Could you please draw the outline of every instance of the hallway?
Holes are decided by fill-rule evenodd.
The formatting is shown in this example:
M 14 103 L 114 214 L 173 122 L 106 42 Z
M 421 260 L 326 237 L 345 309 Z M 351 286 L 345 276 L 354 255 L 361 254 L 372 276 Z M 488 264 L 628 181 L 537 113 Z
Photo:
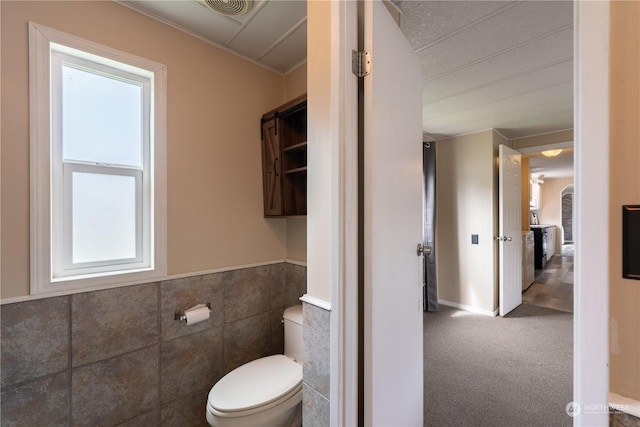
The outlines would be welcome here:
M 424 313 L 424 427 L 502 427 L 525 426 L 529 427 L 572 426 L 572 419 L 566 414 L 565 407 L 572 399 L 573 315 L 565 312 L 523 303 L 505 317 L 492 317 L 442 306 L 437 311 Z
M 561 254 L 553 256 L 547 263 L 545 268 L 535 271 L 535 280 L 533 284 L 523 292 L 522 299 L 523 303 L 540 306 L 573 313 L 573 296 L 574 282 L 573 278 L 574 264 L 574 246 L 571 244 L 562 246 Z
M 571 419 L 566 415 L 565 406 L 571 400 L 573 355 L 573 245 L 563 245 L 561 253 L 551 258 L 544 268 L 535 272 L 535 281 L 523 294 L 523 304 L 505 317 L 489 317 L 442 306 L 435 312 L 429 312 L 424 315 L 425 426 L 502 426 L 525 425 L 530 426 L 571 425 Z

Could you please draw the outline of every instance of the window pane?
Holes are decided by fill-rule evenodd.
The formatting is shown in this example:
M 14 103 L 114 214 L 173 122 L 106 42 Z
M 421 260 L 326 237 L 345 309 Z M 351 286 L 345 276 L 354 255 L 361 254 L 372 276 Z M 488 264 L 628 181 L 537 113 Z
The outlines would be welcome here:
M 130 176 L 73 172 L 72 179 L 72 263 L 94 262 L 110 260 L 135 258 L 136 254 L 136 177 Z
M 75 68 L 65 64 L 62 68 L 62 125 L 63 159 L 68 160 L 75 160 L 136 166 L 142 167 L 142 86 L 137 83 L 126 82 L 118 79 Z

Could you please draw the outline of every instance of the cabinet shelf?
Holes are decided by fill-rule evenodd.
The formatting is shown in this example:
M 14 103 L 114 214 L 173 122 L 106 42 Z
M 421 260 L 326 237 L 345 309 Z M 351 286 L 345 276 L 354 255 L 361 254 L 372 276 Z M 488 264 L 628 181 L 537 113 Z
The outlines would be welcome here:
M 285 152 L 303 151 L 306 150 L 307 144 L 307 142 L 305 141 L 300 143 L 286 147 L 282 150 Z
M 307 173 L 307 125 L 306 94 L 263 115 L 261 121 L 262 129 L 263 191 L 264 217 L 283 217 L 302 216 L 306 215 Z
M 291 169 L 284 171 L 285 174 L 293 174 L 307 172 L 307 167 L 305 166 L 306 167 L 302 167 Z

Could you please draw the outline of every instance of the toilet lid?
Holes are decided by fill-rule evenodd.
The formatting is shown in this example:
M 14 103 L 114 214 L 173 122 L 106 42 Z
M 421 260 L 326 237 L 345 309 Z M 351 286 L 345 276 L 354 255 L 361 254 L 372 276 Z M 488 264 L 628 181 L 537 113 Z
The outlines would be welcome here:
M 225 412 L 242 411 L 265 405 L 278 399 L 292 390 L 302 382 L 302 366 L 283 355 L 275 355 L 255 360 L 239 367 L 224 376 L 211 390 L 209 394 L 209 402 L 216 410 Z

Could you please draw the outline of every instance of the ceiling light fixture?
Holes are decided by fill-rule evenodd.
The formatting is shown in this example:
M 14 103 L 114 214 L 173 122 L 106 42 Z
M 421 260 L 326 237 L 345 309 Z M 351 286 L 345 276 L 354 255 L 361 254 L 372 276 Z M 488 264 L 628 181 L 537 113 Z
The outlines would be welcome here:
M 555 149 L 553 150 L 546 150 L 541 152 L 542 155 L 546 157 L 555 157 L 559 155 L 563 150 L 564 149 Z
M 543 184 L 544 182 L 543 177 L 544 179 L 544 175 L 540 174 L 537 178 L 530 179 L 530 184 Z

